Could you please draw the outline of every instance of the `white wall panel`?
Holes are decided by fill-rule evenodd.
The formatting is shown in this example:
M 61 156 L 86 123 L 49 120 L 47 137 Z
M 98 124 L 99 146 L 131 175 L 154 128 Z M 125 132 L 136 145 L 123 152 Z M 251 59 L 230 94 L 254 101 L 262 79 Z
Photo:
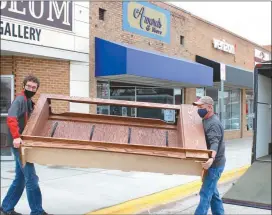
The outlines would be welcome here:
M 45 57 L 47 58 L 69 60 L 83 62 L 89 62 L 89 54 L 85 53 L 80 53 L 62 49 L 55 49 L 57 48 L 38 46 L 33 44 L 29 44 L 17 42 L 1 39 L 1 53 L 10 52 L 8 53 L 12 52 L 20 56 L 32 56 Z
M 78 5 L 79 5 L 83 7 L 89 8 L 90 3 L 88 2 L 90 1 L 75 1 L 75 4 Z
M 75 51 L 80 52 L 89 53 L 89 38 L 77 37 L 75 37 L 75 42 L 74 40 L 75 47 Z
M 89 24 L 87 23 L 82 22 L 75 20 L 74 33 L 78 36 L 89 38 Z
M 86 113 L 89 113 L 89 105 L 87 104 L 74 103 L 70 102 L 70 112 Z
M 70 67 L 70 81 L 78 81 L 89 82 L 89 65 L 82 64 L 78 64 L 74 63 L 71 62 Z
M 75 5 L 75 11 L 74 16 L 75 14 L 75 20 L 87 23 L 89 23 L 89 10 L 88 8 L 77 5 Z
M 87 97 L 89 97 L 89 64 L 85 63 L 82 63 L 71 61 L 70 66 L 70 96 Z M 70 111 L 73 112 L 89 113 L 89 105 L 87 104 L 74 103 L 70 103 Z

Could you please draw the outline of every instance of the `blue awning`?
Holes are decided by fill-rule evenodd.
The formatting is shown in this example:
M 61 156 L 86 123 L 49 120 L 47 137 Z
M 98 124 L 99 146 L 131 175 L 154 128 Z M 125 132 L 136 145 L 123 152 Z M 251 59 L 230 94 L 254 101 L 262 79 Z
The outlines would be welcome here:
M 97 79 L 104 80 L 112 80 L 130 83 L 162 86 L 177 87 L 188 87 L 213 86 L 213 69 L 207 66 L 191 61 L 179 58 L 170 57 L 159 53 L 143 50 L 141 50 L 131 46 L 107 41 L 99 38 L 95 38 L 95 75 Z

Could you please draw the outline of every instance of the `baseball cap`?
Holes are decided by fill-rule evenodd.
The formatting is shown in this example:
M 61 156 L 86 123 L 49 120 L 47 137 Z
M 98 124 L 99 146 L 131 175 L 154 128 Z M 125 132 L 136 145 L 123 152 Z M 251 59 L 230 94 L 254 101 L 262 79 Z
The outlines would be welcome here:
M 214 102 L 212 98 L 208 96 L 204 96 L 202 97 L 197 101 L 192 104 L 195 106 L 205 104 L 214 105 Z

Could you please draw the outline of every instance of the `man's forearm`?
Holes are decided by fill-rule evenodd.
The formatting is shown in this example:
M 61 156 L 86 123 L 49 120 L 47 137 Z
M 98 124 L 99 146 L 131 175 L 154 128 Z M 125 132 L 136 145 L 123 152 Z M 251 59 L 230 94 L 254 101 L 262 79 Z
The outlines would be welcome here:
M 215 159 L 216 153 L 216 151 L 212 150 L 212 153 L 211 158 Z

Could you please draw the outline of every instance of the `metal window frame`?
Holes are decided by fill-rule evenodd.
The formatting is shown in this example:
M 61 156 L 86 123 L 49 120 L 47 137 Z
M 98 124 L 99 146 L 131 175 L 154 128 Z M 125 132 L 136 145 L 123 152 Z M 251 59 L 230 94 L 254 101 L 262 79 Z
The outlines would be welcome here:
M 14 75 L 0 75 L 1 79 L 4 78 L 10 78 L 11 82 L 11 103 L 14 99 Z M 14 160 L 14 156 L 11 150 L 11 149 L 10 147 L 11 155 L 12 156 L 2 156 L 1 154 L 1 161 L 10 161 Z M 3 117 L 7 117 L 8 115 L 8 113 L 2 113 L 1 111 L 1 118 Z
M 248 99 L 246 97 L 245 99 L 247 105 L 248 103 L 249 108 L 250 106 L 251 101 L 252 103 L 252 108 L 250 108 L 252 115 L 253 113 L 254 115 L 254 90 L 252 89 L 248 90 L 250 89 L 246 89 L 245 92 L 245 94 L 246 96 L 248 91 L 252 91 L 253 93 L 253 98 L 251 99 L 246 100 Z M 252 127 L 247 130 L 247 131 L 251 132 L 249 131 L 253 131 L 253 127 L 254 125 L 253 120 L 254 122 L 254 117 L 252 117 Z M 246 121 L 247 125 L 248 123 L 248 118 Z M 248 115 L 250 114 L 249 112 Z M 249 104 L 248 102 L 249 100 Z
M 242 89 L 240 88 L 229 88 L 232 94 L 233 89 L 234 90 L 239 90 L 240 102 L 239 101 L 240 105 L 240 109 L 239 107 L 240 111 L 240 123 L 239 121 L 240 125 L 240 129 L 225 129 L 223 130 L 228 132 L 235 131 L 241 131 L 242 129 Z

